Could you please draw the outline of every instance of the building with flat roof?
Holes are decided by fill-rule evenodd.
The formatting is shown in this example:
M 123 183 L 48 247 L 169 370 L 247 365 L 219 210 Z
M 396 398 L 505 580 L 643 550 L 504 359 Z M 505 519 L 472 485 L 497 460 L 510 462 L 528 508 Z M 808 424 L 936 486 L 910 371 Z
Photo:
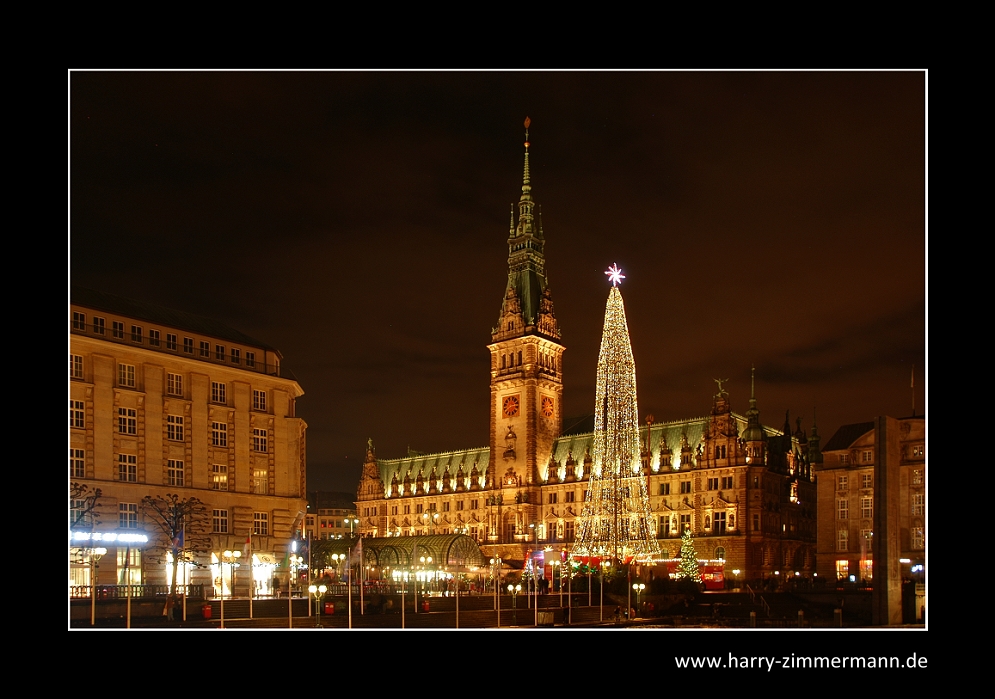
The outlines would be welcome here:
M 177 570 L 176 581 L 204 585 L 206 594 L 238 594 L 271 595 L 287 568 L 281 565 L 306 513 L 306 422 L 296 415 L 296 402 L 304 391 L 282 364 L 281 352 L 217 321 L 102 292 L 72 286 L 70 293 L 70 525 L 73 538 L 69 583 L 85 591 L 92 584 L 170 585 L 174 554 L 185 563 Z M 149 502 L 172 498 L 181 503 L 195 499 L 204 504 L 176 520 L 173 541 L 166 541 Z M 97 539 L 105 544 L 97 580 L 91 580 L 90 555 Z M 238 551 L 243 557 L 235 565 L 223 565 L 224 551 Z M 149 538 L 143 545 L 134 534 Z

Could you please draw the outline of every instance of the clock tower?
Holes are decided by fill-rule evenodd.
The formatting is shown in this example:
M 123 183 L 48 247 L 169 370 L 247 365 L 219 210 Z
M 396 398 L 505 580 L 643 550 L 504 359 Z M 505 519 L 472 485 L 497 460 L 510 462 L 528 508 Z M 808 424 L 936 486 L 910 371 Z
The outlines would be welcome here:
M 556 474 L 547 472 L 554 443 L 560 434 L 562 422 L 562 357 L 564 350 L 545 271 L 544 247 L 545 243 L 540 214 L 532 197 L 530 175 L 528 129 L 531 121 L 526 118 L 523 186 L 516 215 L 512 208 L 509 236 L 508 278 L 497 325 L 492 331 L 492 343 L 488 345 L 491 361 L 490 400 L 490 454 L 488 486 L 495 489 L 495 500 L 516 512 L 514 519 L 502 518 L 503 534 L 531 538 L 526 528 L 537 521 L 540 494 L 539 485 L 555 478 Z

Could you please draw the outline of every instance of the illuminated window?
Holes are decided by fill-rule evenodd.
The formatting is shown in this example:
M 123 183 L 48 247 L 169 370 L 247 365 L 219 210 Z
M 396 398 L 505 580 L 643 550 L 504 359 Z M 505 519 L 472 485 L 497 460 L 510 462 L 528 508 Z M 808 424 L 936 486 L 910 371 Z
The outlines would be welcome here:
M 253 521 L 253 534 L 260 536 L 268 536 L 268 513 L 262 512 L 254 512 Z
M 135 365 L 119 364 L 119 386 L 126 387 L 135 387 Z
M 194 342 L 193 338 L 185 337 L 183 340 L 183 352 L 187 354 L 194 354 Z
M 913 469 L 912 474 L 912 485 L 922 485 L 924 480 L 923 475 L 922 469 Z
M 211 398 L 212 402 L 223 404 L 226 404 L 226 383 L 220 382 L 211 382 Z
M 212 422 L 212 445 L 218 447 L 227 447 L 227 424 L 223 422 Z
M 96 317 L 96 315 L 93 319 L 93 330 L 95 334 L 104 335 L 105 333 L 105 319 L 101 317 Z
M 206 358 L 210 358 L 210 343 L 205 341 L 200 341 L 199 346 L 199 353 L 201 357 Z
M 726 512 L 718 512 L 714 513 L 712 530 L 714 534 L 724 534 L 726 531 Z
M 843 580 L 848 579 L 849 575 L 848 571 L 849 563 L 848 559 L 841 559 L 836 561 L 836 570 L 838 579 Z
M 76 355 L 70 354 L 70 378 L 81 379 L 83 378 L 83 357 L 80 355 Z
M 253 428 L 253 451 L 257 452 L 266 453 L 268 450 L 268 433 L 266 429 Z
M 253 390 L 253 410 L 266 411 L 267 409 L 267 395 L 266 391 L 258 390 Z
M 138 507 L 137 503 L 119 503 L 119 518 L 118 527 L 124 529 L 138 529 Z
M 174 441 L 183 441 L 184 437 L 184 417 L 181 416 L 167 415 L 167 439 Z
M 117 549 L 117 566 L 118 570 L 117 581 L 118 584 L 125 584 L 138 585 L 142 584 L 142 549 L 137 547 L 128 548 L 119 546 Z
M 223 464 L 212 464 L 212 489 L 219 491 L 228 491 L 227 478 L 227 466 Z
M 245 363 L 247 367 L 255 367 L 255 356 L 254 352 L 246 352 Z
M 912 493 L 912 516 L 924 516 L 925 512 L 925 493 Z
M 234 348 L 230 348 L 230 359 L 231 363 L 236 364 L 241 364 L 241 356 L 240 358 L 241 353 L 240 349 Z
M 871 463 L 873 460 L 873 454 L 872 450 L 863 450 L 861 453 L 861 463 Z
M 119 433 L 129 435 L 137 435 L 137 410 L 129 408 L 118 408 L 118 429 Z
M 837 478 L 837 490 L 844 491 L 848 489 L 848 475 L 839 475 Z
M 149 346 L 160 347 L 160 330 L 150 329 L 149 332 Z
M 924 458 L 924 445 L 916 445 L 912 447 L 912 454 L 913 458 Z
M 837 545 L 836 547 L 838 551 L 848 551 L 848 529 L 838 529 L 837 532 Z
M 118 476 L 118 480 L 124 482 L 137 482 L 137 459 L 136 455 L 118 454 L 118 461 L 119 469 Z
M 70 473 L 72 478 L 85 478 L 85 454 L 84 450 L 70 448 L 69 452 L 70 460 Z
M 169 373 L 167 376 L 167 394 L 178 396 L 183 396 L 183 379 L 182 375 Z
M 253 476 L 253 494 L 267 494 L 268 490 L 268 472 L 266 468 L 253 468 L 252 474 Z
M 679 532 L 691 530 L 691 514 L 681 514 L 679 518 L 680 519 L 679 526 Z
M 215 353 L 215 358 L 220 361 L 225 361 L 225 346 L 221 345 L 216 345 L 215 348 L 216 352 Z
M 873 561 L 870 559 L 862 559 L 860 562 L 860 569 L 861 579 L 864 580 L 869 581 L 873 579 Z
M 133 342 L 140 343 L 142 342 L 143 330 L 141 326 L 133 325 L 131 327 L 131 339 Z
M 112 337 L 119 339 L 124 339 L 124 322 L 112 321 Z
M 911 533 L 912 541 L 911 541 L 913 549 L 924 549 L 925 545 L 924 528 L 920 526 L 921 527 L 913 527 Z
M 837 519 L 841 520 L 845 520 L 849 518 L 848 500 L 844 498 L 838 498 L 837 501 Z
M 865 519 L 873 519 L 873 497 L 861 497 L 861 517 Z
M 228 533 L 228 509 L 214 509 L 212 515 L 212 522 L 213 532 L 218 533 Z

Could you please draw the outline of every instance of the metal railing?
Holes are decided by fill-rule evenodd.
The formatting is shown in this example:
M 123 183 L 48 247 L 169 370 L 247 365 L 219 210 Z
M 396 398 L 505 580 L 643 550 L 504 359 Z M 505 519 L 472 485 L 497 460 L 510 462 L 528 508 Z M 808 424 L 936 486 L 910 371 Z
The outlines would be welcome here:
M 98 585 L 94 586 L 80 585 L 70 585 L 70 599 L 90 599 L 91 595 L 96 594 L 96 600 L 124 600 L 130 596 L 133 600 L 164 598 L 170 594 L 170 585 L 148 585 L 135 584 L 131 585 Z M 204 585 L 200 584 L 194 585 L 176 585 L 176 594 L 183 595 L 193 599 L 204 599 Z

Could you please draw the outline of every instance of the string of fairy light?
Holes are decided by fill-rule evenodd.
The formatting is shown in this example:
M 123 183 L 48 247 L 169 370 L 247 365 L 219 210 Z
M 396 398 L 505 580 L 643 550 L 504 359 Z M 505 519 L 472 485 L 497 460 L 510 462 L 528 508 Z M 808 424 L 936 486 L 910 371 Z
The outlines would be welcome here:
M 573 549 L 574 555 L 622 560 L 659 558 L 660 550 L 645 479 L 641 476 L 641 463 L 635 367 L 622 297 L 618 285 L 625 277 L 616 264 L 606 272 L 612 284 L 607 303 L 598 363 L 592 465 L 588 492 L 581 518 L 578 540 Z

